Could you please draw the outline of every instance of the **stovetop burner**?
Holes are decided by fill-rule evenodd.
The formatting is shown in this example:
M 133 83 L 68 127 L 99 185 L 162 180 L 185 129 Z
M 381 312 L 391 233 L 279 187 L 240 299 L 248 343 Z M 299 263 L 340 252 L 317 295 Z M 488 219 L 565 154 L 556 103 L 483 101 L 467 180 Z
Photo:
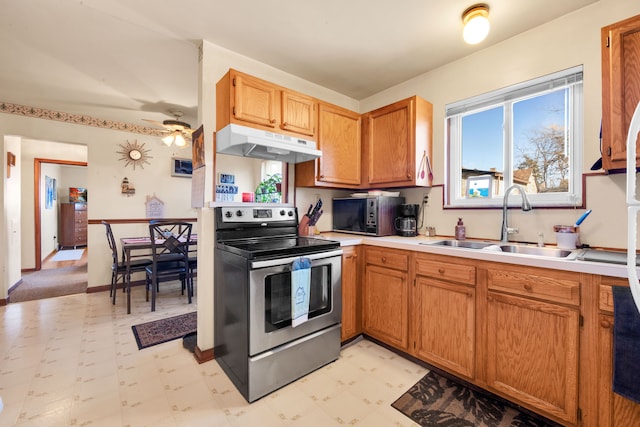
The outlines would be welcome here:
M 300 255 L 322 252 L 339 248 L 340 242 L 320 238 L 304 237 L 275 237 L 273 238 L 253 238 L 218 242 L 218 247 L 249 259 L 266 257 Z

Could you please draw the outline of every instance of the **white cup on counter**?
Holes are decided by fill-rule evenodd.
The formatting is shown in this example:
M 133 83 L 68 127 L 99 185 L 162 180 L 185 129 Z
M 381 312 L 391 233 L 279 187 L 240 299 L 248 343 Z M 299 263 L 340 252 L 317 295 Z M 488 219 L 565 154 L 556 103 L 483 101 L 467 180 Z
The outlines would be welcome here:
M 556 238 L 556 244 L 559 249 L 573 250 L 581 245 L 579 235 L 579 227 L 573 226 L 555 225 L 554 230 Z

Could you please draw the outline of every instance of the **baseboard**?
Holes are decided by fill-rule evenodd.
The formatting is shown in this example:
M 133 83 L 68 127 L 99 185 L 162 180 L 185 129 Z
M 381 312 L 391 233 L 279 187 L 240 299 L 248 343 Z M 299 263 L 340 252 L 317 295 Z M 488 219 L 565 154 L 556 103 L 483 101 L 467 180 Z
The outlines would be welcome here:
M 99 292 L 110 291 L 112 285 L 108 284 L 104 285 L 88 287 L 86 293 L 95 293 Z M 139 280 L 131 282 L 131 287 L 141 286 L 146 284 L 145 280 Z M 117 286 L 117 290 L 119 290 L 123 289 L 124 285 L 120 283 Z
M 8 289 L 8 295 L 23 282 L 22 277 L 21 279 Z
M 91 294 L 89 293 L 94 293 L 107 291 L 110 290 L 111 286 L 109 285 L 100 285 L 102 286 L 88 287 L 87 288 L 86 293 Z
M 8 300 L 3 298 L 4 299 L 0 299 L 0 306 L 6 306 L 8 304 Z
M 213 348 L 205 350 L 200 350 L 200 348 L 196 345 L 194 353 L 194 357 L 199 364 L 215 359 L 214 351 Z

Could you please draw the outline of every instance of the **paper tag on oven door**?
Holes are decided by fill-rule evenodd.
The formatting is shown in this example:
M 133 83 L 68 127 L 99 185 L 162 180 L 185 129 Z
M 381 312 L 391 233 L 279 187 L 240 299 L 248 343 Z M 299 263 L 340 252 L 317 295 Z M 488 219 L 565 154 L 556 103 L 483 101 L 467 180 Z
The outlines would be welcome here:
M 291 283 L 291 310 L 292 328 L 308 320 L 309 305 L 310 287 L 311 261 L 307 258 L 302 257 L 292 262 Z

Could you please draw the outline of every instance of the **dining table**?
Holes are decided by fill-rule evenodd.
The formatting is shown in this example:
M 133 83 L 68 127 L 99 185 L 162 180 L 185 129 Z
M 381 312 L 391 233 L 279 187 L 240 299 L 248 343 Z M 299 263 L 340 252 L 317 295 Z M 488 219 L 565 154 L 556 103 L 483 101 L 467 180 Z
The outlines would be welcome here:
M 127 314 L 131 314 L 131 271 L 130 267 L 132 259 L 141 258 L 152 258 L 152 244 L 151 239 L 148 235 L 144 237 L 123 237 L 120 239 L 124 261 L 126 266 L 125 281 L 125 286 L 127 297 Z M 190 237 L 189 246 L 193 246 L 197 244 L 197 234 L 191 234 Z

